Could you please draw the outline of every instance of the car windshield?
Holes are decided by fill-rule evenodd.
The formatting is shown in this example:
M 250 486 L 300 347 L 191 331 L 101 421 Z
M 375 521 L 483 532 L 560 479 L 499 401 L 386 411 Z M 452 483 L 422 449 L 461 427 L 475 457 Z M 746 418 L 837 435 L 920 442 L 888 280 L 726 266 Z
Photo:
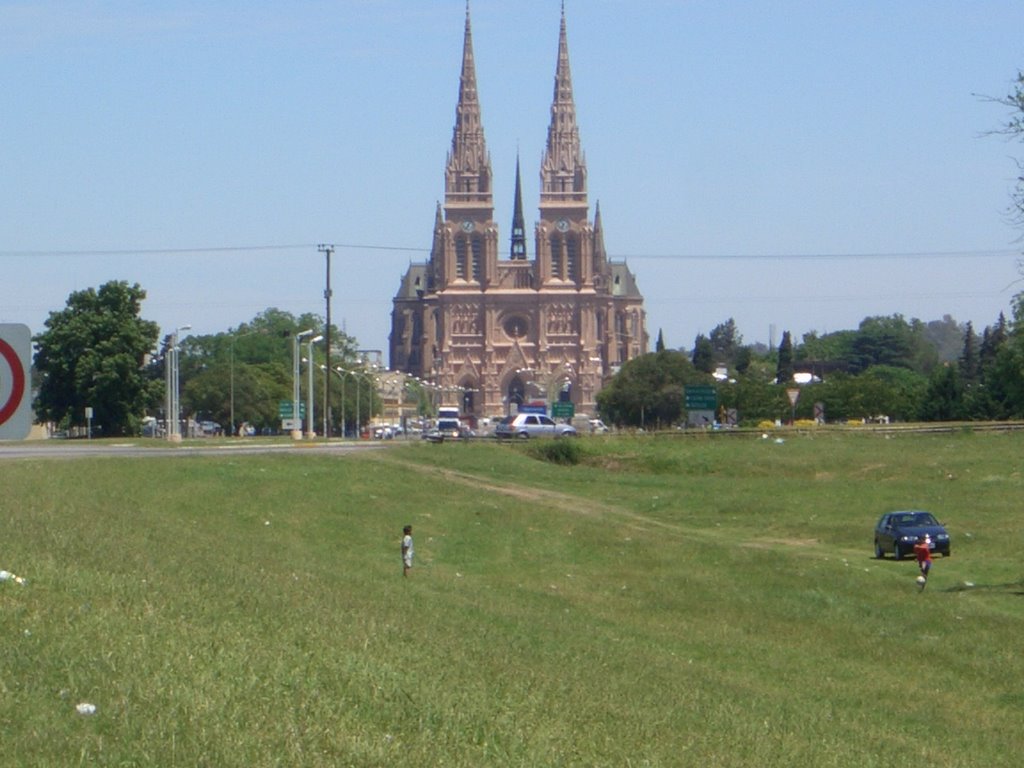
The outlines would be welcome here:
M 920 526 L 939 525 L 932 514 L 927 512 L 918 512 L 902 514 L 894 517 L 893 524 L 899 526 L 904 526 L 911 527 Z

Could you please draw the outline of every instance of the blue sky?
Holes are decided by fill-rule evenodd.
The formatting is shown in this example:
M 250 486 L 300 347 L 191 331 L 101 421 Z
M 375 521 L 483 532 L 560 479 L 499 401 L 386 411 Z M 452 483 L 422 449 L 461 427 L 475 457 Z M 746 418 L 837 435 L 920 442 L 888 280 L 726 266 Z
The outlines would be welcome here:
M 454 124 L 465 0 L 361 0 L 269 2 L 0 2 L 0 322 L 23 322 L 39 333 L 49 312 L 61 310 L 70 292 L 117 279 L 140 283 L 149 293 L 142 312 L 166 331 L 190 323 L 195 334 L 226 331 L 271 305 L 295 313 L 323 313 L 324 261 L 315 244 L 334 242 L 332 319 L 368 349 L 386 349 L 392 297 L 409 262 L 425 260 Z M 628 261 L 645 296 L 652 340 L 661 329 L 669 346 L 691 346 L 696 335 L 733 316 L 746 342 L 855 328 L 864 316 L 898 313 L 928 321 L 948 314 L 979 329 L 1008 309 L 1019 284 L 1020 235 L 1005 215 L 1023 146 L 986 134 L 1007 117 L 1004 109 L 978 96 L 1005 96 L 1024 61 L 1024 2 L 844 1 L 565 0 L 578 121 L 588 162 L 591 210 L 600 201 L 610 256 Z M 496 219 L 507 244 L 516 153 L 521 153 L 527 226 L 537 218 L 539 165 L 545 140 L 557 51 L 560 0 L 471 0 L 471 12 L 483 121 L 495 175 Z

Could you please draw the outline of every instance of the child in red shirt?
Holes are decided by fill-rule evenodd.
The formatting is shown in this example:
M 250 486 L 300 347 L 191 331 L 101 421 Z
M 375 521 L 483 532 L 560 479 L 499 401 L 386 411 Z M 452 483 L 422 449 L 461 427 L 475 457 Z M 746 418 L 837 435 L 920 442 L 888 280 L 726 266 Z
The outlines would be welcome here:
M 918 536 L 918 540 L 914 547 L 914 551 L 923 581 L 919 581 L 921 590 L 925 588 L 932 563 L 930 551 L 930 537 L 926 534 Z

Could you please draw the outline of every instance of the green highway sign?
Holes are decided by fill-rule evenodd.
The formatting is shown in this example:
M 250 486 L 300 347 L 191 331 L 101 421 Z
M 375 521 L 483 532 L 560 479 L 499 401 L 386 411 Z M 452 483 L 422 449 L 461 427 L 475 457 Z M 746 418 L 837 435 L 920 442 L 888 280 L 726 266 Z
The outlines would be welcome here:
M 293 401 L 279 401 L 279 418 L 284 419 L 293 419 Z M 305 418 L 306 412 L 305 402 L 299 402 L 300 418 Z
M 710 385 L 689 385 L 684 387 L 684 401 L 686 410 L 689 411 L 701 410 L 706 411 L 715 411 L 717 408 L 717 392 L 715 387 Z
M 552 418 L 564 418 L 569 419 L 573 418 L 575 414 L 574 405 L 572 402 L 566 402 L 556 401 L 551 404 L 551 414 Z

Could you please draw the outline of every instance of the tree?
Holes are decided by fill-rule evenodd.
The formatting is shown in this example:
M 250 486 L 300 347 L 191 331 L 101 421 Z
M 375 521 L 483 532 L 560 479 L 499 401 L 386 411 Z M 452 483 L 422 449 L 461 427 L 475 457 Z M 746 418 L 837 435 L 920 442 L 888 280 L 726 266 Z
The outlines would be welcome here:
M 292 400 L 293 338 L 299 332 L 310 329 L 318 334 L 323 332 L 323 319 L 313 314 L 294 315 L 276 308 L 268 308 L 237 328 L 213 335 L 190 336 L 181 341 L 180 373 L 182 384 L 182 404 L 186 413 L 218 422 L 229 430 L 246 421 L 257 429 L 277 429 L 280 423 L 278 403 Z M 352 367 L 356 345 L 353 339 L 332 327 L 332 366 Z M 314 349 L 314 410 L 317 422 L 322 423 L 325 372 L 319 367 L 326 362 L 321 350 Z M 341 380 L 336 372 L 331 388 L 332 431 L 336 433 L 343 410 Z M 356 397 L 354 380 L 349 377 L 344 410 L 354 425 Z M 372 413 L 373 403 L 366 397 L 359 399 L 362 423 Z M 306 399 L 307 375 L 304 371 L 300 388 L 302 400 Z M 308 352 L 304 344 L 301 349 L 303 357 Z
M 742 338 L 737 329 L 734 319 L 730 317 L 727 321 L 716 326 L 710 333 L 710 342 L 717 362 L 734 363 L 738 348 L 742 345 Z
M 683 412 L 685 384 L 700 381 L 707 384 L 707 377 L 698 375 L 687 356 L 671 349 L 639 356 L 627 362 L 613 379 L 597 396 L 598 410 L 606 421 L 619 425 L 646 427 L 658 425 L 666 426 L 678 422 Z
M 958 420 L 964 418 L 963 387 L 960 379 L 958 366 L 950 364 L 945 364 L 936 368 L 931 374 L 925 395 L 921 402 L 919 418 L 924 421 L 945 421 Z
M 698 334 L 694 343 L 694 349 L 692 355 L 692 362 L 694 367 L 698 370 L 709 374 L 713 372 L 715 366 L 714 351 L 710 340 L 702 334 Z
M 780 383 L 791 382 L 794 372 L 794 351 L 790 332 L 788 330 L 783 332 L 778 351 L 778 356 L 776 374 L 776 381 Z
M 748 372 L 751 364 L 753 355 L 751 347 L 747 346 L 742 346 L 737 350 L 734 362 L 734 366 L 737 373 L 742 376 Z
M 977 347 L 977 338 L 974 332 L 972 322 L 968 321 L 965 326 L 963 342 L 963 349 L 959 359 L 961 381 L 968 387 L 978 383 L 980 375 L 980 362 Z
M 70 294 L 64 311 L 50 313 L 44 332 L 36 336 L 35 368 L 41 381 L 34 406 L 39 421 L 56 423 L 64 427 L 81 426 L 86 423 L 84 408 L 93 407 L 93 427 L 102 435 L 115 436 L 138 434 L 144 411 L 159 401 L 163 392 L 163 382 L 150 380 L 143 372 L 147 356 L 154 350 L 159 332 L 157 324 L 139 318 L 141 303 L 147 294 L 139 285 L 112 280 L 96 290 L 92 288 Z
M 1004 135 L 1010 139 L 1024 140 L 1024 70 L 1018 72 L 1012 89 L 1005 97 L 992 100 L 1006 107 L 1010 110 L 1007 120 L 996 133 Z M 1024 173 L 1018 179 L 1014 190 L 1011 194 L 1011 205 L 1010 212 L 1013 219 L 1019 226 L 1024 226 Z M 1018 159 L 1017 163 L 1019 171 L 1024 171 L 1024 163 Z

